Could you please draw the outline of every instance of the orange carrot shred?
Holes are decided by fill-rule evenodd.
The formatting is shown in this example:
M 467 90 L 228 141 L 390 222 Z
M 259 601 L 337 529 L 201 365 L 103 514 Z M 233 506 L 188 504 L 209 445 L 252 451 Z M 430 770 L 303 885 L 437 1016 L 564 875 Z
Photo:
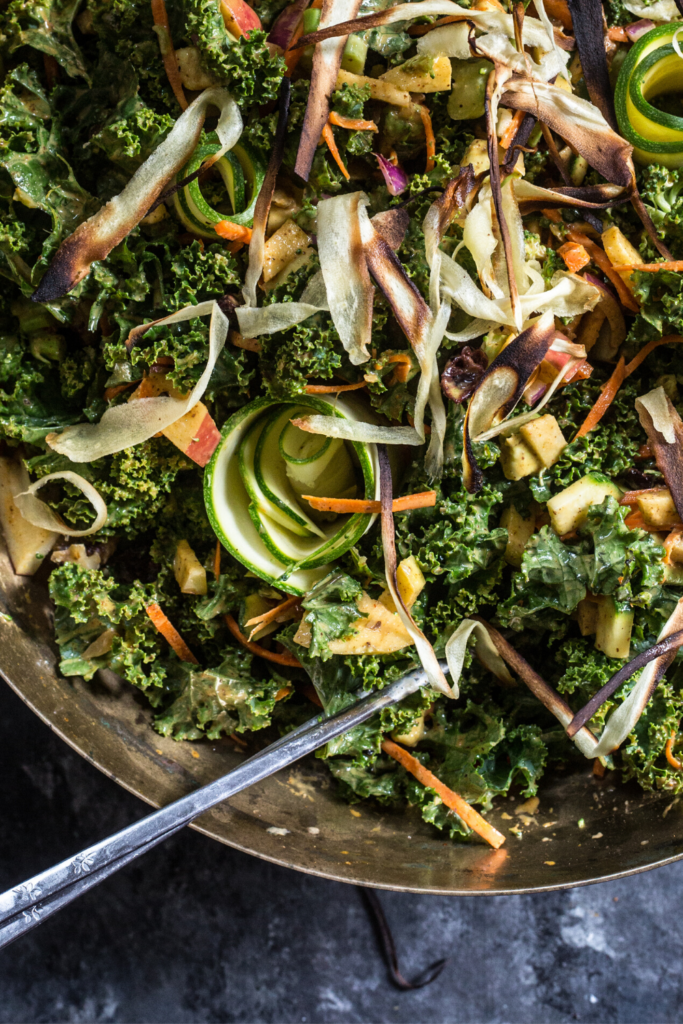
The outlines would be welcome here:
M 608 38 L 613 41 L 627 43 L 630 41 L 628 36 L 623 27 L 614 26 L 608 30 Z
M 672 731 L 670 736 L 665 745 L 665 755 L 668 762 L 674 769 L 679 770 L 683 769 L 683 763 L 673 755 L 673 745 L 677 735 L 677 731 Z
M 363 380 L 354 384 L 336 385 L 307 385 L 305 390 L 307 394 L 324 394 L 353 391 L 366 387 L 366 382 Z
M 157 603 L 153 602 L 148 605 L 145 610 L 154 625 L 166 640 L 177 655 L 183 661 L 198 664 L 198 660 L 192 653 L 185 642 Z
M 329 149 L 332 156 L 346 180 L 350 179 L 349 172 L 344 164 L 336 144 L 331 126 L 328 121 L 325 125 L 322 131 L 322 137 Z
M 632 271 L 655 272 L 663 270 L 678 272 L 683 272 L 683 259 L 676 261 L 662 261 L 657 263 L 643 264 L 637 264 L 617 265 L 613 268 L 618 271 Z
M 220 237 L 230 241 L 247 244 L 251 241 L 252 229 L 235 223 L 229 219 L 225 219 L 213 225 L 215 231 Z
M 390 740 L 383 740 L 382 749 L 427 788 L 434 790 L 446 806 L 455 812 L 469 828 L 497 849 L 505 842 L 505 837 L 488 822 L 466 801 L 443 783 L 416 758 L 399 745 Z
M 214 558 L 213 569 L 214 575 L 216 580 L 220 579 L 221 569 L 221 545 L 219 540 L 217 540 Z
M 590 262 L 590 256 L 583 245 L 575 242 L 567 242 L 558 248 L 557 252 L 563 259 L 567 267 L 571 272 L 575 273 L 582 269 Z
M 599 777 L 603 777 L 605 773 L 605 767 L 597 757 L 593 762 L 592 773 L 595 776 Z
M 430 172 L 434 169 L 435 163 L 436 143 L 430 114 L 428 109 L 424 104 L 419 104 L 418 108 L 425 133 L 427 161 L 426 162 L 426 173 Z
M 227 614 L 223 617 L 230 631 L 239 644 L 251 653 L 264 659 L 282 665 L 294 667 L 301 667 L 301 663 L 290 653 L 280 653 L 269 651 L 254 643 L 249 641 L 242 633 L 237 623 L 231 614 Z
M 347 117 L 332 110 L 329 115 L 329 122 L 335 126 L 351 130 L 361 131 L 365 130 L 377 132 L 378 128 L 375 122 L 371 120 L 358 119 Z
M 376 514 L 381 513 L 381 502 L 377 500 L 365 499 L 349 499 L 321 497 L 302 495 L 303 500 L 308 501 L 312 508 L 317 511 L 334 512 L 342 514 L 347 513 Z M 419 508 L 434 507 L 436 503 L 436 491 L 430 490 L 394 499 L 392 505 L 392 511 L 396 513 Z
M 595 427 L 609 407 L 623 381 L 634 372 L 654 349 L 664 344 L 683 342 L 683 335 L 668 335 L 659 339 L 655 339 L 646 344 L 626 366 L 622 357 L 610 378 L 602 388 L 602 392 L 580 428 L 576 436 L 583 436 Z M 639 449 L 639 457 L 646 458 L 650 456 L 652 452 L 641 453 Z
M 570 227 L 568 234 L 571 241 L 582 245 L 599 268 L 609 279 L 614 286 L 623 306 L 633 312 L 639 312 L 640 308 L 629 289 L 612 264 L 604 250 L 584 234 Z
M 261 627 L 267 625 L 295 607 L 302 598 L 294 596 L 287 599 L 260 615 L 251 618 L 244 624 L 247 626 L 254 626 L 250 634 L 249 641 L 255 632 Z
M 506 150 L 510 147 L 519 128 L 523 120 L 526 115 L 524 111 L 518 110 L 511 119 L 501 137 L 500 142 L 501 147 Z
M 303 14 L 290 40 L 289 47 L 285 52 L 283 56 L 285 61 L 286 66 L 285 77 L 291 77 L 296 67 L 303 52 L 303 49 L 290 49 L 293 45 L 300 37 L 303 33 Z
M 626 377 L 625 361 L 622 355 L 613 373 L 602 389 L 601 394 L 588 414 L 578 431 L 576 437 L 585 436 L 599 423 L 614 399 L 621 385 Z
M 164 0 L 151 0 L 151 5 L 155 31 L 158 38 L 161 55 L 168 80 L 176 99 L 182 110 L 187 109 L 188 103 L 184 92 L 176 55 L 171 35 L 169 22 Z
M 389 357 L 388 363 L 394 363 L 398 364 L 393 372 L 388 382 L 389 386 L 398 383 L 405 383 L 408 379 L 409 374 L 412 367 L 412 360 L 410 355 L 405 352 L 398 352 Z

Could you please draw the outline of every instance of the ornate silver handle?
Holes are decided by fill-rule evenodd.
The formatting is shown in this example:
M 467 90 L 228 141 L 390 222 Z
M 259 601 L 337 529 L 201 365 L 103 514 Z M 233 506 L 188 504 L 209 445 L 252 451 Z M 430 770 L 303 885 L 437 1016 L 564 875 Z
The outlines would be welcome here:
M 178 831 L 205 811 L 312 752 L 329 740 L 360 724 L 382 709 L 388 707 L 414 692 L 427 682 L 423 669 L 417 669 L 381 691 L 370 694 L 336 715 L 328 718 L 320 715 L 269 746 L 220 778 L 195 791 L 0 895 L 0 949 L 22 935 L 86 891 Z

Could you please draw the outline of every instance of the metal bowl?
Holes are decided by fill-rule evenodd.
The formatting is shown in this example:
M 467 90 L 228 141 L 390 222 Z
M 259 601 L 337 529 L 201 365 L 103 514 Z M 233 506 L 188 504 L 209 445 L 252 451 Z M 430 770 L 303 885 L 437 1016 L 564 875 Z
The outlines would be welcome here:
M 544 779 L 536 814 L 516 813 L 518 802 L 499 800 L 489 819 L 509 838 L 504 847 L 495 852 L 479 844 L 454 844 L 422 820 L 416 811 L 392 812 L 365 804 L 352 808 L 336 796 L 334 784 L 323 764 L 312 758 L 255 786 L 199 818 L 192 827 L 235 848 L 281 865 L 339 881 L 404 891 L 460 895 L 480 893 L 526 893 L 600 881 L 646 870 L 683 857 L 683 804 L 664 793 L 643 793 L 638 787 L 620 785 L 616 772 L 599 779 L 584 767 Z M 236 766 L 243 757 L 232 741 L 180 743 L 158 736 L 151 727 L 151 713 L 143 696 L 108 673 L 105 680 L 91 683 L 59 677 L 47 590 L 41 580 L 15 577 L 4 549 L 0 549 L 0 672 L 19 696 L 66 742 L 101 771 L 155 808 L 168 803 Z

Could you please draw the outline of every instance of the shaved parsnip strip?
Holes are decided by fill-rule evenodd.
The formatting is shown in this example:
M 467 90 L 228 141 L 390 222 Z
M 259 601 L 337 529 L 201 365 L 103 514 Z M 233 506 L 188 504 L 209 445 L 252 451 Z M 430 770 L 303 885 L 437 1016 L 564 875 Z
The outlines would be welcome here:
M 365 443 L 378 443 L 420 446 L 424 441 L 413 427 L 391 427 L 315 414 L 309 416 L 291 419 L 291 423 L 302 430 L 327 436 Z
M 487 630 L 482 623 L 471 619 L 464 619 L 451 635 L 446 644 L 445 653 L 451 679 L 451 684 L 455 697 L 459 697 L 459 690 L 458 683 L 461 676 L 469 639 L 473 632 L 476 637 L 475 655 L 497 678 L 506 683 L 511 684 L 514 680 L 494 645 Z
M 241 135 L 243 124 L 239 108 L 226 89 L 211 86 L 203 91 L 181 115 L 169 135 L 137 170 L 123 191 L 77 228 L 60 246 L 32 297 L 34 301 L 44 303 L 54 301 L 70 291 L 89 274 L 92 263 L 103 259 L 145 216 L 171 177 L 183 167 L 198 144 L 208 107 L 216 107 L 221 112 L 215 130 L 220 142 L 220 149 L 211 159 L 212 164 L 235 145 Z
M 366 199 L 361 191 L 320 201 L 317 207 L 317 231 L 319 256 L 330 312 L 336 329 L 353 366 L 365 362 L 370 356 L 368 346 L 371 340 L 374 291 L 368 272 L 361 229 L 361 212 L 367 218 L 362 201 Z
M 171 324 L 211 313 L 209 337 L 209 356 L 205 369 L 190 395 L 183 400 L 169 397 L 145 398 L 107 409 L 98 424 L 83 423 L 68 427 L 59 434 L 48 434 L 46 440 L 52 449 L 66 456 L 73 462 L 89 462 L 141 443 L 170 426 L 192 409 L 202 398 L 228 334 L 228 320 L 216 302 L 206 302 L 195 306 L 187 307 L 170 316 L 135 329 L 138 338 L 146 329 L 159 324 Z
M 108 515 L 107 506 L 102 497 L 92 484 L 81 476 L 71 471 L 62 471 L 49 474 L 30 485 L 28 489 L 15 497 L 14 502 L 23 517 L 34 526 L 75 537 L 84 537 L 95 533 L 106 524 Z M 68 526 L 59 515 L 44 502 L 36 496 L 36 492 L 50 481 L 63 480 L 79 489 L 94 508 L 96 517 L 90 527 L 80 530 Z
M 392 507 L 393 497 L 392 475 L 388 454 L 384 445 L 377 448 L 380 476 L 381 520 L 381 532 L 387 585 L 400 619 L 415 643 L 417 652 L 431 687 L 449 697 L 454 698 L 454 694 L 445 677 L 431 644 L 417 624 L 405 604 L 398 588 L 397 575 L 397 557 L 395 543 L 395 533 Z

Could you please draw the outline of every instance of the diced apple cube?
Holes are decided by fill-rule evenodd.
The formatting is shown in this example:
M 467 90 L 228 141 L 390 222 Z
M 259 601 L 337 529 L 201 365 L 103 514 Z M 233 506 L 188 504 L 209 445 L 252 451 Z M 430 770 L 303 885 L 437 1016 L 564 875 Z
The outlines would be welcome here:
M 195 47 L 183 47 L 175 50 L 175 55 L 178 62 L 180 78 L 184 87 L 192 91 L 201 91 L 216 84 L 215 80 L 208 74 L 202 65 L 200 50 Z
M 33 525 L 23 517 L 14 502 L 15 496 L 29 489 L 30 481 L 28 474 L 22 463 L 8 458 L 0 458 L 0 525 L 3 531 L 9 555 L 16 575 L 33 575 L 41 565 L 57 541 L 59 534 Z
M 370 90 L 370 98 L 396 106 L 411 107 L 413 102 L 408 91 L 404 89 L 400 89 L 391 83 L 381 78 L 375 79 L 363 75 L 359 75 L 340 69 L 337 76 L 336 88 L 341 90 L 344 84 L 352 85 L 362 88 L 367 86 Z
M 515 481 L 538 472 L 543 467 L 541 462 L 519 433 L 515 433 L 500 439 L 500 458 L 504 474 L 507 479 Z
M 396 576 L 399 594 L 407 608 L 411 609 L 424 587 L 426 582 L 423 574 L 414 556 L 409 556 L 398 564 Z M 389 611 L 396 612 L 396 607 L 390 593 L 387 589 L 381 596 L 379 600 Z
M 677 532 L 675 536 L 669 544 L 669 558 L 671 562 L 678 564 L 683 563 L 683 533 Z
M 596 633 L 598 621 L 598 610 L 599 606 L 595 599 L 587 597 L 579 602 L 577 609 L 577 619 L 580 632 L 582 636 L 588 636 Z
M 310 249 L 310 240 L 308 235 L 292 220 L 288 218 L 266 242 L 264 246 L 263 277 L 264 282 L 268 282 L 273 278 L 291 261 L 297 256 Z
M 633 611 L 619 611 L 613 599 L 609 596 L 604 596 L 599 599 L 596 632 L 595 647 L 611 658 L 620 659 L 628 658 L 630 650 L 630 643 L 634 617 Z
M 567 444 L 555 416 L 547 414 L 521 427 L 520 433 L 528 446 L 534 453 L 544 467 L 548 468 L 556 463 Z
M 600 504 L 609 496 L 619 499 L 622 493 L 621 488 L 602 473 L 594 472 L 582 478 L 560 492 L 547 502 L 547 506 L 553 530 L 560 536 L 573 532 L 585 521 L 590 507 L 595 504 Z
M 207 582 L 206 571 L 197 558 L 195 553 L 186 540 L 182 540 L 177 544 L 174 562 L 174 575 L 182 593 L 194 595 L 207 595 Z
M 364 617 L 353 623 L 354 634 L 346 640 L 333 640 L 329 642 L 329 648 L 332 653 L 346 655 L 388 654 L 402 649 L 415 643 L 405 628 L 399 616 L 388 609 L 378 600 L 374 600 L 364 593 L 358 602 L 358 608 Z
M 425 720 L 423 712 L 410 728 L 403 731 L 398 730 L 392 733 L 392 737 L 394 741 L 408 747 L 414 747 L 425 736 Z
M 636 498 L 638 508 L 642 515 L 643 519 L 647 525 L 659 529 L 667 529 L 679 522 L 679 516 L 669 490 L 665 488 L 657 488 Z
M 505 560 L 510 564 L 516 567 L 521 566 L 524 550 L 528 541 L 535 529 L 535 517 L 531 515 L 525 519 L 512 504 L 506 508 L 501 517 L 500 526 L 508 529 L 508 538 L 504 555 Z
M 452 71 L 451 61 L 446 55 L 434 56 L 431 72 L 423 70 L 419 67 L 410 67 L 411 61 L 403 65 L 391 69 L 380 76 L 381 79 L 409 92 L 428 93 L 450 90 Z
M 198 402 L 189 412 L 161 432 L 169 440 L 185 454 L 200 466 L 204 466 L 208 463 L 220 440 L 221 434 L 203 402 Z M 138 387 L 129 398 L 130 402 L 142 398 L 158 397 L 165 394 L 175 398 L 187 397 L 176 389 L 164 374 L 152 374 L 141 381 Z

